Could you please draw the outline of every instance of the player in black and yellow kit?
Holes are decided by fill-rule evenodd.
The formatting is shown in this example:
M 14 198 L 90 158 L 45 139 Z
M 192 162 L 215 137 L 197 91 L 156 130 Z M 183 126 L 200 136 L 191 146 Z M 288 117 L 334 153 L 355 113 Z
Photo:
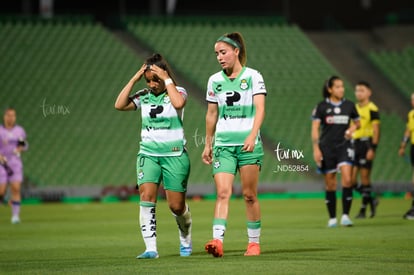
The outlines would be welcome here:
M 406 128 L 405 133 L 404 131 L 404 136 L 399 149 L 399 155 L 402 156 L 405 154 L 405 148 L 409 140 L 411 144 L 410 158 L 412 167 L 413 174 L 412 175 L 412 182 L 413 184 L 410 191 L 412 200 L 412 204 L 410 208 L 403 216 L 403 218 L 411 220 L 414 220 L 414 92 L 411 96 L 411 104 L 413 109 L 408 113 Z
M 376 207 L 378 204 L 378 200 L 374 198 L 371 189 L 371 179 L 370 179 L 375 152 L 378 145 L 380 134 L 380 122 L 379 109 L 370 99 L 372 94 L 372 90 L 369 83 L 360 80 L 355 87 L 356 107 L 360 117 L 360 128 L 354 132 L 352 139 L 355 153 L 352 174 L 352 180 L 353 186 L 362 194 L 362 204 L 359 212 L 356 218 L 366 218 L 366 210 L 369 204 L 371 211 L 370 218 L 374 217 L 376 213 Z M 360 178 L 360 186 L 358 183 L 358 175 Z
M 313 156 L 316 163 L 320 170 L 324 174 L 325 186 L 326 190 L 325 199 L 329 216 L 328 227 L 337 227 L 336 208 L 336 196 L 337 182 L 336 175 L 340 170 L 341 174 L 342 196 L 342 214 L 340 222 L 341 226 L 352 226 L 353 224 L 349 217 L 353 195 L 351 178 L 352 170 L 353 151 L 350 140 L 354 131 L 359 128 L 359 116 L 354 103 L 344 98 L 345 91 L 343 82 L 338 76 L 331 76 L 325 83 L 323 89 L 323 94 L 324 100 L 319 103 L 312 112 L 312 130 L 311 134 L 313 146 Z M 351 121 L 355 122 L 351 125 Z

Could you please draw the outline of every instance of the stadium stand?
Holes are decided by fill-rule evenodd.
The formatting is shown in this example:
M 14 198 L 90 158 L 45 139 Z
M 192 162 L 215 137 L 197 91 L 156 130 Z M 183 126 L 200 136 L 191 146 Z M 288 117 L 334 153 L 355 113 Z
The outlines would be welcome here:
M 409 99 L 414 91 L 414 78 L 412 77 L 414 74 L 414 46 L 410 45 L 401 50 L 397 50 L 370 51 L 369 56 L 370 60 L 382 71 L 384 75 L 390 79 L 395 86 L 399 88 L 403 95 Z
M 23 21 L 2 19 L 0 23 L 0 62 L 2 89 L 1 106 L 15 106 L 18 112 L 18 122 L 26 128 L 31 149 L 24 156 L 26 180 L 40 186 L 132 185 L 135 181 L 135 156 L 138 146 L 140 120 L 138 114 L 118 112 L 112 107 L 119 91 L 140 66 L 144 57 L 139 56 L 102 26 L 87 20 L 71 21 Z M 267 98 L 267 115 L 262 130 L 266 145 L 266 153 L 261 178 L 263 183 L 293 183 L 320 180 L 315 174 L 310 141 L 311 110 L 321 98 L 321 87 L 324 79 L 337 72 L 298 27 L 271 20 L 237 20 L 230 23 L 202 19 L 170 20 L 162 21 L 130 18 L 125 21 L 127 30 L 151 51 L 162 53 L 176 71 L 185 76 L 200 89 L 191 92 L 186 106 L 184 124 L 192 166 L 190 182 L 196 184 L 213 183 L 209 168 L 201 163 L 200 156 L 203 148 L 205 104 L 203 100 L 208 76 L 219 70 L 212 47 L 216 38 L 226 32 L 239 31 L 243 33 L 248 47 L 248 66 L 258 69 L 264 76 L 269 94 Z M 389 154 L 395 154 L 380 147 L 379 152 L 382 160 L 374 172 L 374 180 L 388 181 L 404 181 L 409 177 L 406 163 L 396 161 L 394 167 L 389 166 Z M 274 151 L 279 145 L 286 150 L 303 152 L 303 158 L 279 162 Z M 391 125 L 393 133 L 403 131 L 404 125 L 399 117 L 384 115 L 384 125 Z M 308 168 L 308 172 L 275 172 L 277 165 L 298 164 Z M 389 139 L 390 144 L 399 144 L 386 131 L 383 136 L 384 143 Z M 145 83 L 140 83 L 136 89 L 142 88 Z

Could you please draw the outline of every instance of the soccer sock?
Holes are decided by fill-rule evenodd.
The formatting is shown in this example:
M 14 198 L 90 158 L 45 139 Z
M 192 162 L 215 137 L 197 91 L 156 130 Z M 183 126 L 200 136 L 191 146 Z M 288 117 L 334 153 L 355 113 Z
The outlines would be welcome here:
M 248 235 L 249 243 L 258 243 L 260 242 L 261 226 L 261 222 L 260 220 L 258 221 L 248 221 L 247 224 L 247 231 Z
M 353 196 L 352 192 L 352 188 L 350 188 L 344 187 L 342 191 L 342 198 L 343 214 L 349 215 L 350 210 L 351 208 Z
M 372 197 L 371 192 L 371 186 L 369 185 L 367 185 L 362 187 L 362 203 L 361 210 L 365 210 L 370 202 L 371 202 Z
M 191 231 L 192 219 L 190 210 L 187 204 L 186 205 L 186 209 L 184 213 L 182 215 L 178 216 L 173 213 L 173 215 L 175 218 L 180 234 L 180 241 L 183 245 L 187 247 L 191 245 Z
M 223 242 L 224 240 L 224 236 L 226 228 L 227 223 L 226 219 L 222 219 L 216 218 L 213 221 L 213 239 L 217 239 Z
M 325 203 L 326 203 L 330 219 L 331 218 L 335 218 L 336 216 L 336 191 L 326 191 L 325 194 Z
M 17 218 L 20 214 L 20 205 L 21 205 L 20 201 L 11 201 L 12 209 L 12 216 L 17 216 Z
M 141 229 L 141 233 L 146 247 L 146 251 L 157 251 L 156 236 L 156 203 L 151 202 L 140 201 L 140 209 L 139 220 Z

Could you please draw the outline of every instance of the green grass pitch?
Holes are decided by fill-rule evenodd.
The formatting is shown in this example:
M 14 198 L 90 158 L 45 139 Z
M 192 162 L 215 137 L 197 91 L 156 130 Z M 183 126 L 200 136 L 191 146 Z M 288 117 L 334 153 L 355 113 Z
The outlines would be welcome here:
M 258 257 L 243 257 L 247 243 L 244 204 L 242 200 L 235 199 L 231 201 L 230 212 L 224 245 L 224 258 L 214 258 L 204 252 L 204 245 L 211 237 L 214 201 L 189 201 L 193 217 L 193 255 L 185 258 L 179 257 L 178 231 L 165 201 L 160 201 L 157 208 L 158 242 L 159 259 L 151 260 L 138 260 L 134 257 L 145 250 L 138 226 L 138 207 L 136 202 L 102 203 L 49 203 L 34 205 L 22 205 L 22 223 L 17 225 L 10 224 L 10 207 L 0 207 L 0 274 L 414 274 L 414 221 L 403 220 L 402 216 L 411 203 L 403 198 L 383 198 L 380 202 L 377 215 L 374 219 L 358 220 L 354 219 L 355 226 L 351 228 L 327 228 L 327 214 L 323 199 L 261 199 L 262 215 L 262 233 L 261 244 L 262 254 Z M 360 204 L 360 199 L 354 199 L 352 217 L 354 217 Z

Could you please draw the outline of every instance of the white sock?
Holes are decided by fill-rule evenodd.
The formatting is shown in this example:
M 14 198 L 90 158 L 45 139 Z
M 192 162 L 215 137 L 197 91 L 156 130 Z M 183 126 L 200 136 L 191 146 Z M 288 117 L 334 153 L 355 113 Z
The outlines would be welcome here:
M 140 202 L 140 207 L 139 220 L 141 229 L 141 233 L 146 247 L 146 251 L 157 251 L 157 245 L 156 240 L 157 242 L 156 229 L 156 204 L 151 202 Z
M 223 242 L 226 229 L 227 221 L 224 219 L 215 218 L 213 221 L 213 239 L 217 239 Z
M 260 221 L 257 221 L 253 222 L 247 222 L 247 231 L 249 242 L 250 243 L 255 242 L 253 243 L 258 243 L 260 242 L 261 228 L 261 223 Z
M 186 247 L 190 246 L 191 244 L 191 234 L 192 220 L 191 213 L 187 204 L 186 205 L 186 209 L 184 213 L 182 215 L 178 216 L 173 213 L 173 215 L 175 218 L 179 231 L 179 235 L 181 244 Z

